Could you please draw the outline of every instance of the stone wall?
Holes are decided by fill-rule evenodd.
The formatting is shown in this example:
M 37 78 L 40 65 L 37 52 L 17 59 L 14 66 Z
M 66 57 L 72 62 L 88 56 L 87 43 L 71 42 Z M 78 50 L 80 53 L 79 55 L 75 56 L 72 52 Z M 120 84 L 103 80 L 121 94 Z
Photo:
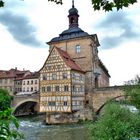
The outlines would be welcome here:
M 47 113 L 46 118 L 46 123 L 49 124 L 63 124 L 76 123 L 82 120 L 93 120 L 93 111 L 90 109 L 84 109 L 76 112 L 68 113 Z
M 93 107 L 94 112 L 98 111 L 99 108 L 103 105 L 109 100 L 114 100 L 112 99 L 116 100 L 117 98 L 120 99 L 124 98 L 123 94 L 124 95 L 123 89 L 122 91 L 123 86 L 114 86 L 112 87 L 106 87 L 102 88 L 94 89 L 92 93 L 90 93 L 90 96 L 92 96 L 92 101 L 90 102 L 92 107 Z

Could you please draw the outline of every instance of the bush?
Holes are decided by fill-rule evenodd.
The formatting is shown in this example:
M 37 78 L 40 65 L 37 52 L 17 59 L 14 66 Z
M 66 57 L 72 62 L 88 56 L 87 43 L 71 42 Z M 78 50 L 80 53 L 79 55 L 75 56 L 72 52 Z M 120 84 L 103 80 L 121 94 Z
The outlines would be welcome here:
M 0 140 L 8 140 L 19 139 L 21 140 L 23 138 L 21 134 L 18 131 L 19 125 L 17 120 L 12 114 L 12 108 L 10 108 L 11 102 L 12 97 L 10 96 L 6 90 L 0 89 Z M 13 127 L 10 126 L 12 125 Z
M 89 139 L 92 140 L 129 140 L 132 138 L 136 137 L 140 137 L 140 118 L 139 114 L 135 114 L 131 112 L 127 109 L 123 108 L 119 105 L 114 103 L 109 103 L 105 108 L 104 113 L 97 121 L 93 123 L 88 126 L 89 134 Z

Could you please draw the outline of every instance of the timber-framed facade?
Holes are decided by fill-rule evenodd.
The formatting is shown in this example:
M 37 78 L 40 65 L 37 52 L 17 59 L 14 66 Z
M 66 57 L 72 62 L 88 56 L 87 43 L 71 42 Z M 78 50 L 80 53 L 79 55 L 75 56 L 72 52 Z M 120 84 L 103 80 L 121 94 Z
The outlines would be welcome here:
M 85 77 L 84 73 L 81 69 L 70 57 L 66 52 L 56 47 L 54 47 L 51 51 L 43 67 L 40 71 L 40 111 L 43 112 L 70 112 L 75 111 L 81 109 L 83 109 L 85 96 Z

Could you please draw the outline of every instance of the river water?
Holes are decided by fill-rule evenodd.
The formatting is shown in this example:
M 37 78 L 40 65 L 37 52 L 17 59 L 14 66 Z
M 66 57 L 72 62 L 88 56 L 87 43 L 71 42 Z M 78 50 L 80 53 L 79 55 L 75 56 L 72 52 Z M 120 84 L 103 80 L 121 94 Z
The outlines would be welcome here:
M 42 118 L 41 120 L 40 117 L 36 116 L 32 117 L 26 117 L 18 118 L 20 125 L 20 131 L 24 134 L 25 140 L 85 140 L 89 139 L 87 137 L 86 126 L 81 124 L 61 125 L 47 125 L 43 124 Z

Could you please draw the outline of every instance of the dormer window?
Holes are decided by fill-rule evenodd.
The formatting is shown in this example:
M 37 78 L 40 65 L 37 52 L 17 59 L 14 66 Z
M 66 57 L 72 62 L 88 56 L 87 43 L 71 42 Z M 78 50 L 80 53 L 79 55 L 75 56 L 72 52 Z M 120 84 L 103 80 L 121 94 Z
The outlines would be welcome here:
M 76 45 L 76 48 L 75 46 L 76 53 L 80 53 L 81 49 L 80 50 L 80 45 Z

